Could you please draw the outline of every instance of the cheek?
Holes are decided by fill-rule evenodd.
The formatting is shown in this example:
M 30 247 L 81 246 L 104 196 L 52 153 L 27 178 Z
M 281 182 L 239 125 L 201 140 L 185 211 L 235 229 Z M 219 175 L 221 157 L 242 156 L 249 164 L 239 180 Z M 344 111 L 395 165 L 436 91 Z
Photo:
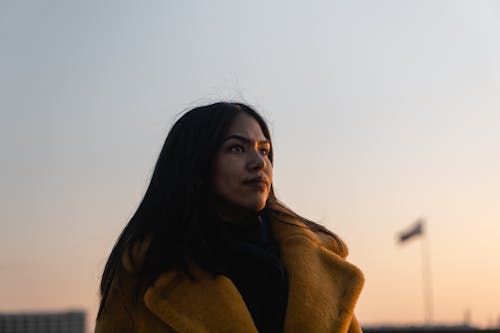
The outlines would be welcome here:
M 273 170 L 272 163 L 271 165 L 269 161 L 268 163 L 269 163 L 267 167 L 266 168 L 266 173 L 269 179 L 270 185 L 272 184 L 273 176 Z
M 235 172 L 235 166 L 234 162 L 228 161 L 224 161 L 214 166 L 212 178 L 212 185 L 216 193 L 220 195 L 226 193 L 231 190 L 238 185 L 239 180 L 237 172 Z

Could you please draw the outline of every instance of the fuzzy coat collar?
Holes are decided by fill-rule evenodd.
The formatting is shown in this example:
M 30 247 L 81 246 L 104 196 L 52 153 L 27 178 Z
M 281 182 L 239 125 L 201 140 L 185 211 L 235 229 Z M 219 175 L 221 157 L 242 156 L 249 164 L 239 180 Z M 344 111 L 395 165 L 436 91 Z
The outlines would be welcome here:
M 354 307 L 362 288 L 364 281 L 363 275 L 358 268 L 344 260 L 346 253 L 338 250 L 343 248 L 330 237 L 319 236 L 297 222 L 288 224 L 280 223 L 273 223 L 275 236 L 280 245 L 282 259 L 288 273 L 289 283 L 288 301 L 284 332 L 313 332 L 318 333 L 347 332 L 353 316 Z M 193 264 L 194 280 L 173 271 L 162 274 L 145 293 L 144 300 L 148 309 L 177 332 L 228 332 L 257 333 L 257 330 L 242 298 L 234 284 L 224 276 L 213 277 Z

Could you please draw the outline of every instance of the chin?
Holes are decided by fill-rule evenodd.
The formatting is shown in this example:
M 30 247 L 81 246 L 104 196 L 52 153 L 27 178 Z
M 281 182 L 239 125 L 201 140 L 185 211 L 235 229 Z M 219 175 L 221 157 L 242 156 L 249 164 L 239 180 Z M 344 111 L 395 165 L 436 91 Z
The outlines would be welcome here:
M 246 211 L 254 213 L 262 211 L 265 207 L 266 206 L 266 202 L 258 201 L 259 202 L 245 203 L 247 204 L 240 205 L 240 208 Z
M 263 210 L 265 208 L 266 204 L 266 202 L 260 202 L 255 205 L 254 206 L 252 210 L 255 212 L 259 212 Z

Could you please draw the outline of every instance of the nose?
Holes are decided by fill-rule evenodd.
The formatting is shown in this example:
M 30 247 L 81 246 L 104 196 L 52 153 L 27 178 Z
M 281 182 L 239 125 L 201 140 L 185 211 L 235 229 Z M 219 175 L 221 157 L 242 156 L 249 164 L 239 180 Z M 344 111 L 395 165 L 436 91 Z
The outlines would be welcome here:
M 266 163 L 265 157 L 259 153 L 261 152 L 259 151 L 254 151 L 251 155 L 248 162 L 248 168 L 251 170 L 261 170 L 265 167 Z

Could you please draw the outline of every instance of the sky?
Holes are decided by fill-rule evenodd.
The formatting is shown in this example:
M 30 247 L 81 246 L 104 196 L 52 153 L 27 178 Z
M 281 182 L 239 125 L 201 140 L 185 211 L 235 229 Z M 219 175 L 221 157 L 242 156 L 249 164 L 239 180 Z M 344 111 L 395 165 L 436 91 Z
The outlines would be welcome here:
M 500 2 L 427 0 L 417 1 L 123 1 L 1 0 L 0 13 L 0 312 L 83 309 L 88 312 L 90 329 L 98 306 L 98 283 L 109 251 L 141 200 L 167 132 L 180 113 L 192 107 L 221 100 L 237 100 L 251 104 L 269 120 L 274 142 L 274 186 L 279 198 L 296 211 L 340 234 L 350 248 L 349 260 L 363 271 L 367 280 L 355 311 L 362 325 L 397 324 L 421 324 L 424 320 L 422 252 L 428 251 L 432 294 L 434 324 L 459 324 L 469 317 L 471 324 L 486 328 L 500 324 L 500 246 L 500 153 Z M 426 221 L 425 235 L 398 245 L 396 235 L 421 217 Z

